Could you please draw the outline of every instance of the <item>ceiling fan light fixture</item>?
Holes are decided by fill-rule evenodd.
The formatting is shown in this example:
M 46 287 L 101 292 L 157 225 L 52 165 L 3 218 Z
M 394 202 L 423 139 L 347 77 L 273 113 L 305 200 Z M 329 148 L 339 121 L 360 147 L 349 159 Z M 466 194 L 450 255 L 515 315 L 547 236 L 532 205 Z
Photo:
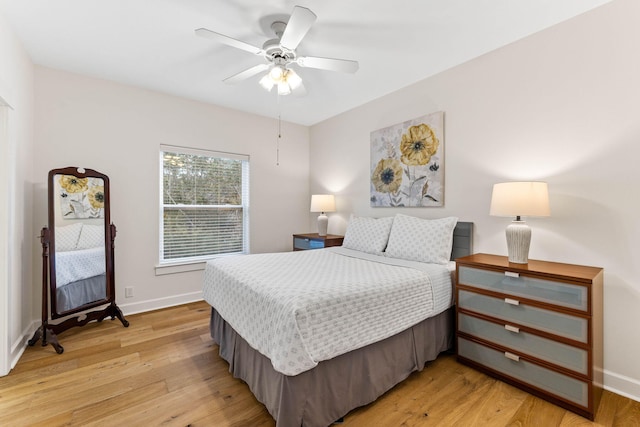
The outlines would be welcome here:
M 278 64 L 276 65 L 260 79 L 259 83 L 265 90 L 270 91 L 277 85 L 278 95 L 289 95 L 294 90 L 298 89 L 302 84 L 302 79 L 294 70 L 286 68 L 287 67 Z
M 287 82 L 286 81 L 282 81 L 278 83 L 278 95 L 289 95 L 291 92 L 291 88 Z
M 271 78 L 274 82 L 279 82 L 285 76 L 286 72 L 286 70 L 280 65 L 275 65 L 269 72 L 269 74 Z
M 265 90 L 270 91 L 272 91 L 271 90 L 275 84 L 274 80 L 271 77 L 270 73 L 268 73 L 263 76 L 259 82 L 259 83 Z
M 285 78 L 286 81 L 293 91 L 294 90 L 301 86 L 302 81 L 301 77 L 293 70 L 288 68 Z

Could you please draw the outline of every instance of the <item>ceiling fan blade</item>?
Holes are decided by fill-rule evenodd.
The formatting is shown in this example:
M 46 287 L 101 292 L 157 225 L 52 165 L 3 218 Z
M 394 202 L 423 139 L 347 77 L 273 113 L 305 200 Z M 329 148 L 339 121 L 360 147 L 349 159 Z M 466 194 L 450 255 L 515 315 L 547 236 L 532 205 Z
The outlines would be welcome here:
M 338 71 L 348 73 L 355 73 L 359 67 L 358 61 L 329 58 L 313 57 L 298 57 L 296 61 L 297 64 L 303 67 L 334 71 Z
M 265 63 L 266 64 L 260 64 L 252 67 L 225 79 L 223 81 L 228 84 L 234 84 L 240 82 L 249 78 L 263 71 L 269 70 L 270 65 Z
M 200 28 L 195 30 L 196 35 L 206 38 L 212 39 L 229 46 L 237 48 L 257 55 L 263 53 L 262 48 L 257 47 L 239 40 L 215 32 L 204 28 Z
M 299 6 L 295 6 L 280 41 L 281 46 L 291 50 L 295 50 L 302 39 L 307 33 L 317 18 L 317 16 L 309 9 Z

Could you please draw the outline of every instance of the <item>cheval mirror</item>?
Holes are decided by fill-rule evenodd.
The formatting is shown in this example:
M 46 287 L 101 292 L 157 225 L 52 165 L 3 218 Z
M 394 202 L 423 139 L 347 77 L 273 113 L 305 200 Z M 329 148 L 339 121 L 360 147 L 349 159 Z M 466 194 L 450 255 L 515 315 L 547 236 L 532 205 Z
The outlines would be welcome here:
M 116 234 L 116 226 L 110 223 L 110 204 L 109 177 L 95 170 L 73 167 L 50 170 L 48 177 L 48 227 L 43 228 L 40 236 L 43 252 L 42 324 L 28 343 L 32 346 L 41 338 L 43 347 L 50 343 L 59 355 L 64 351 L 57 338 L 57 334 L 76 326 L 82 326 L 93 320 L 100 322 L 110 315 L 112 321 L 117 317 L 125 327 L 130 326 L 115 302 L 114 263 L 114 241 Z M 89 312 L 85 311 L 105 305 L 105 308 Z M 64 318 L 59 324 L 52 321 Z M 80 313 L 77 317 L 71 316 Z

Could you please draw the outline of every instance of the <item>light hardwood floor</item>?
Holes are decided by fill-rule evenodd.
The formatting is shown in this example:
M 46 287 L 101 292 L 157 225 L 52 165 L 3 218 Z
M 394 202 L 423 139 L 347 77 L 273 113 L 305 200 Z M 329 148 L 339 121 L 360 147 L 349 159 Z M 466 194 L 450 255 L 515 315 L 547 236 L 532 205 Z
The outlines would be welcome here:
M 64 332 L 59 338 L 66 351 L 58 356 L 51 346 L 43 347 L 39 343 L 27 349 L 15 368 L 8 376 L 0 378 L 0 426 L 159 426 L 274 426 L 274 421 L 244 383 L 231 377 L 226 363 L 218 355 L 218 347 L 211 340 L 208 333 L 209 306 L 201 302 L 127 317 L 132 326 L 125 328 L 117 321 L 107 320 Z M 640 403 L 605 391 L 594 423 L 457 363 L 452 355 L 442 355 L 420 372 L 414 374 L 373 403 L 347 414 L 343 426 L 640 426 Z

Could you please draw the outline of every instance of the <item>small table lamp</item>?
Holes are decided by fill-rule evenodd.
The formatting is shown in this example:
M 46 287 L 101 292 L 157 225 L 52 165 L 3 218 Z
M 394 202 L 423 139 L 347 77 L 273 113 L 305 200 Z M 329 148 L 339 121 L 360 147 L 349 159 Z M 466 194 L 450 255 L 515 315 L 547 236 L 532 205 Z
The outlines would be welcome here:
M 524 220 L 521 220 L 521 216 L 549 216 L 550 213 L 547 182 L 509 182 L 494 184 L 493 189 L 490 210 L 490 216 L 516 216 L 506 230 L 509 263 L 527 264 L 531 237 L 531 230 Z
M 312 195 L 311 201 L 310 212 L 320 212 L 320 215 L 318 217 L 318 232 L 319 236 L 327 236 L 328 218 L 325 214 L 327 212 L 335 212 L 335 200 L 334 195 Z

